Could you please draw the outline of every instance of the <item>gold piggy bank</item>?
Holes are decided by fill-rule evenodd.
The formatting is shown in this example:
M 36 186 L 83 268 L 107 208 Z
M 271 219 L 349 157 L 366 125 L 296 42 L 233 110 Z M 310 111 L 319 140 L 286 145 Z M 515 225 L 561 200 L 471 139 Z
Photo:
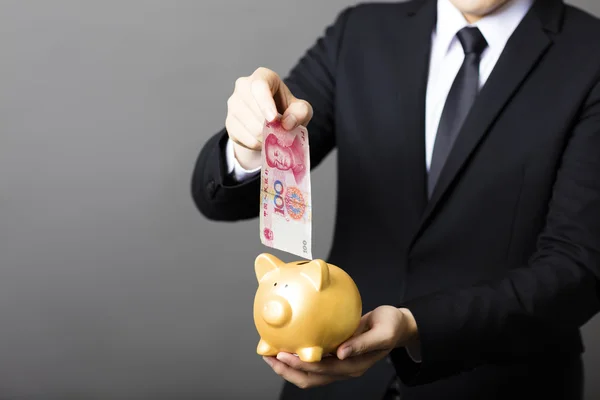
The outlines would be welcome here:
M 257 330 L 261 338 L 257 347 L 257 354 L 265 356 L 274 356 L 279 352 L 286 352 L 298 355 L 300 359 L 306 362 L 316 362 L 321 360 L 324 355 L 335 352 L 338 346 L 351 337 L 358 327 L 362 313 L 362 300 L 356 284 L 348 274 L 338 267 L 319 260 L 285 263 L 273 255 L 261 253 L 255 261 L 255 271 L 259 284 L 254 303 L 254 319 Z

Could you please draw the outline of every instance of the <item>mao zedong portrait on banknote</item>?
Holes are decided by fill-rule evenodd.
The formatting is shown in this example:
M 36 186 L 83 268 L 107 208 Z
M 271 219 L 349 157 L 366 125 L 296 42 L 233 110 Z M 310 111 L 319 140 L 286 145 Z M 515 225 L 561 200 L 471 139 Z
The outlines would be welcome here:
M 275 168 L 282 171 L 291 171 L 297 184 L 301 183 L 303 180 L 307 171 L 305 164 L 305 158 L 301 136 L 296 136 L 290 146 L 286 146 L 280 143 L 276 135 L 271 133 L 266 138 L 264 144 L 267 165 L 272 168 Z

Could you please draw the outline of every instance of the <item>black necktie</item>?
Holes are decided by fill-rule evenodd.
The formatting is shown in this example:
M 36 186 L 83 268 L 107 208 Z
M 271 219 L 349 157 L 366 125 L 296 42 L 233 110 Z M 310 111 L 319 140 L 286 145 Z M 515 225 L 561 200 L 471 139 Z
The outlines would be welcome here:
M 481 55 L 488 44 L 477 27 L 465 27 L 456 34 L 463 48 L 465 55 L 464 61 L 454 81 L 443 110 L 434 146 L 428 181 L 428 194 L 430 198 L 437 181 L 459 131 L 479 92 L 479 67 Z

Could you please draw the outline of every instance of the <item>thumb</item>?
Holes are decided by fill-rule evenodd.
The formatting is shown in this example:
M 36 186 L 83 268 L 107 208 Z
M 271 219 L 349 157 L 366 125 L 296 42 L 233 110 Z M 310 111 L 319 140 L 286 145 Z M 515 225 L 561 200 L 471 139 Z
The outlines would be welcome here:
M 337 355 L 340 360 L 365 354 L 370 352 L 387 349 L 387 336 L 383 329 L 379 329 L 375 326 L 363 333 L 349 339 L 338 348 Z
M 306 101 L 294 98 L 290 102 L 290 103 L 287 109 L 284 113 L 282 119 L 283 127 L 287 130 L 291 130 L 295 129 L 298 125 L 307 126 L 313 116 L 313 109 L 311 105 Z

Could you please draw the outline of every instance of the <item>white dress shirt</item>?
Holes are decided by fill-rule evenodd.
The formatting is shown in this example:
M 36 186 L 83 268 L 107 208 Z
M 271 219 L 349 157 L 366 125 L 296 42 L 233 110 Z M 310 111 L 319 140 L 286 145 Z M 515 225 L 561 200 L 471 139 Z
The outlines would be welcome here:
M 463 28 L 469 26 L 477 26 L 489 45 L 482 54 L 480 65 L 480 88 L 484 85 L 501 55 L 507 42 L 529 10 L 535 0 L 510 0 L 494 13 L 483 18 L 473 24 L 468 23 L 461 12 L 448 0 L 438 0 L 437 9 L 438 15 L 436 28 L 432 34 L 432 44 L 426 100 L 426 168 L 429 170 L 438 127 L 448 94 L 465 57 L 463 49 L 455 34 Z M 240 166 L 235 158 L 232 144 L 229 140 L 227 147 L 227 163 L 229 171 L 239 182 L 260 172 L 260 167 L 253 170 L 246 170 Z M 414 360 L 420 360 L 418 349 L 410 349 L 409 353 Z
M 438 0 L 437 10 L 438 14 L 436 29 L 432 34 L 432 45 L 429 76 L 426 100 L 426 167 L 429 171 L 438 127 L 448 94 L 465 57 L 463 49 L 456 36 L 461 29 L 467 26 L 477 26 L 489 45 L 481 56 L 480 69 L 480 88 L 484 85 L 501 55 L 508 40 L 529 10 L 534 0 L 510 0 L 502 7 L 491 15 L 485 17 L 473 24 L 468 23 L 461 12 L 448 0 Z M 228 171 L 239 182 L 260 172 L 260 167 L 252 170 L 247 170 L 241 167 L 234 155 L 232 142 L 228 140 L 226 152 Z
M 438 0 L 438 19 L 436 30 L 433 34 L 430 69 L 426 102 L 426 166 L 429 171 L 437 131 L 446 100 L 454 80 L 464 60 L 464 51 L 456 35 L 460 30 L 467 26 L 476 26 L 489 44 L 482 54 L 480 65 L 480 88 L 484 85 L 501 55 L 508 40 L 533 4 L 533 0 L 511 0 L 500 9 L 491 15 L 485 17 L 473 24 L 469 24 L 459 10 L 448 0 Z

